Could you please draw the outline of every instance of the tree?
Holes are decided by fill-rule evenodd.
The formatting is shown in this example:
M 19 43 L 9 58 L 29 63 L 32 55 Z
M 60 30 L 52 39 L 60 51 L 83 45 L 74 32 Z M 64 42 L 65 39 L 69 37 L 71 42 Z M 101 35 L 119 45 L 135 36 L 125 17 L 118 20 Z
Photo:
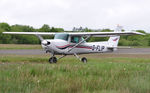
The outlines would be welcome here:
M 56 32 L 64 32 L 64 29 L 62 28 L 54 28 Z
M 14 25 L 12 26 L 11 27 L 11 31 L 14 32 L 12 31 L 17 32 L 32 32 L 36 30 L 33 28 L 33 27 L 21 25 Z
M 10 31 L 11 29 L 12 28 L 8 25 L 10 24 L 4 23 L 0 23 L 0 28 L 5 30 L 6 31 Z
M 50 25 L 44 24 L 39 30 L 39 32 L 50 32 L 51 30 L 49 26 Z
M 136 32 L 140 32 L 141 33 L 146 34 L 146 32 L 142 30 L 136 30 Z
M 11 43 L 11 35 L 5 35 L 1 33 L 6 31 L 4 29 L 0 29 L 0 43 L 7 44 Z
M 55 28 L 53 26 L 50 31 L 52 32 L 56 32 Z
M 113 32 L 113 30 L 108 29 L 105 29 L 101 30 L 101 32 Z

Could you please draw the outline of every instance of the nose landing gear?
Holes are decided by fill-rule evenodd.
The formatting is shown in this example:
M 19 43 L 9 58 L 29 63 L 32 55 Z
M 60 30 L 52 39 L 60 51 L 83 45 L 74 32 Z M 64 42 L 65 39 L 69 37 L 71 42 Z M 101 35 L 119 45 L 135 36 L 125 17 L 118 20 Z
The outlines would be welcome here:
M 57 59 L 54 55 L 53 53 L 53 56 L 49 59 L 49 63 L 57 63 L 57 60 L 59 60 L 66 56 L 67 55 L 63 55 Z
M 53 56 L 53 58 L 52 56 L 49 60 L 49 63 L 57 63 L 57 58 Z

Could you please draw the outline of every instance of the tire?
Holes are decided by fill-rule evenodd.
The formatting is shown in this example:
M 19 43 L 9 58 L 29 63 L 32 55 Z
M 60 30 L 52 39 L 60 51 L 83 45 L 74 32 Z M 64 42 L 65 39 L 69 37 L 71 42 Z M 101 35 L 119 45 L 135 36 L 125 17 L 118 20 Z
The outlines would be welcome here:
M 49 59 L 49 63 L 57 63 L 57 58 L 56 57 L 52 57 Z
M 84 63 L 87 63 L 87 59 L 84 57 L 80 60 Z

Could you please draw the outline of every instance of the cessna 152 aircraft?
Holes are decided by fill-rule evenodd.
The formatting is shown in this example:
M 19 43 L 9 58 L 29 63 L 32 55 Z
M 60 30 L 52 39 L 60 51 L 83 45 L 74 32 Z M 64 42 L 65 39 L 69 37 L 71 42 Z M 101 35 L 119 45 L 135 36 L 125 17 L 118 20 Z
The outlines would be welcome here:
M 47 54 L 48 52 L 52 55 L 49 59 L 49 62 L 52 63 L 57 63 L 57 60 L 62 58 L 66 56 L 67 55 L 73 55 L 77 57 L 81 61 L 85 63 L 87 62 L 87 59 L 85 57 L 81 58 L 76 54 L 80 54 L 97 53 L 112 52 L 116 50 L 117 50 L 118 43 L 120 38 L 120 35 L 143 35 L 142 33 L 136 32 L 123 32 L 121 31 L 122 29 L 119 25 L 116 30 L 113 32 L 69 32 L 59 33 L 41 32 L 2 32 L 5 34 L 22 34 L 31 35 L 35 35 L 41 40 L 41 44 L 44 49 L 46 52 Z M 110 37 L 108 41 L 98 42 L 87 42 L 85 41 L 91 37 Z M 42 35 L 54 35 L 54 39 L 43 39 Z M 55 56 L 56 55 L 62 55 L 61 57 L 57 59 Z

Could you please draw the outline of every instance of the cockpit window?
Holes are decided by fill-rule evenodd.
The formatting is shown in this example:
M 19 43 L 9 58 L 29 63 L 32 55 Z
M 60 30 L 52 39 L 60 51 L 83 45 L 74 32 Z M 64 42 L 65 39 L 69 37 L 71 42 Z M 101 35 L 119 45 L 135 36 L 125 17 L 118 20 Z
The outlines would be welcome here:
M 84 41 L 84 38 L 79 36 L 72 36 L 71 38 L 71 42 L 74 43 L 80 43 L 78 42 L 83 41 L 82 43 L 85 43 L 87 41 Z
M 68 39 L 69 35 L 64 33 L 58 33 L 57 35 L 56 33 L 54 39 L 59 39 L 63 40 L 68 41 Z
M 74 43 L 79 43 L 79 37 L 75 36 L 74 36 L 72 37 L 71 38 L 71 42 Z

